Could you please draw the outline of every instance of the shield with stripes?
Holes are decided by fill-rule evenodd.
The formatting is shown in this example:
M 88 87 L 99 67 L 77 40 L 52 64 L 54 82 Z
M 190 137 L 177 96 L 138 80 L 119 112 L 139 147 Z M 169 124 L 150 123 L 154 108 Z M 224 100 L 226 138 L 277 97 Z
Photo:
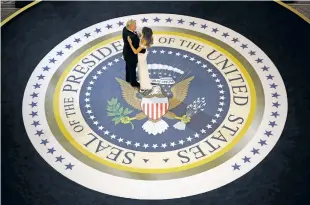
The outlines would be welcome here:
M 169 102 L 167 97 L 154 97 L 148 98 L 144 97 L 146 98 L 142 98 L 141 105 L 142 110 L 147 117 L 152 120 L 157 120 L 167 113 L 169 105 Z

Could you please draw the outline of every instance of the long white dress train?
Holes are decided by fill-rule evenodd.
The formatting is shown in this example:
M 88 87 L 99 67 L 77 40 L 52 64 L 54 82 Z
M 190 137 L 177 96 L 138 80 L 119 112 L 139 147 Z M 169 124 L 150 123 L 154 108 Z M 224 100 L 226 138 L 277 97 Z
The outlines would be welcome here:
M 141 90 L 151 90 L 152 88 L 151 80 L 150 80 L 148 67 L 147 60 L 147 51 L 144 53 L 138 53 L 138 72 L 140 87 Z M 143 46 L 141 44 L 139 45 L 145 49 L 147 49 L 147 47 Z

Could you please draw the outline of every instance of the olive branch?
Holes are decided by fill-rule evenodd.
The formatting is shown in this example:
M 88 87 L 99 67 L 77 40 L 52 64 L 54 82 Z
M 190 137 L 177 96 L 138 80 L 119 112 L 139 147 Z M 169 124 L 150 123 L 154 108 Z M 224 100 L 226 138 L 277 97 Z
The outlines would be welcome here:
M 133 129 L 134 129 L 134 125 L 132 124 L 130 119 L 128 115 L 134 111 L 130 110 L 127 108 L 122 107 L 118 101 L 117 98 L 111 98 L 111 99 L 106 102 L 108 102 L 107 107 L 107 112 L 108 116 L 113 117 L 112 120 L 115 124 L 116 125 L 120 123 L 126 124 L 130 123 L 132 128 Z

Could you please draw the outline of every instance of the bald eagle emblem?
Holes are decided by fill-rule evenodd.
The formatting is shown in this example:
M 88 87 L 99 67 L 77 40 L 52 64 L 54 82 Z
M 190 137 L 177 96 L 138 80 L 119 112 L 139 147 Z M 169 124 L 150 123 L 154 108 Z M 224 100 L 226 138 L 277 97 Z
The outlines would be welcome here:
M 191 116 L 185 114 L 181 117 L 170 111 L 172 109 L 180 105 L 185 99 L 187 95 L 189 86 L 194 77 L 193 76 L 176 83 L 171 89 L 173 96 L 169 99 L 163 94 L 160 86 L 156 85 L 153 88 L 150 94 L 143 96 L 141 100 L 137 97 L 138 89 L 134 88 L 128 83 L 122 79 L 116 78 L 121 88 L 122 96 L 127 103 L 133 108 L 142 111 L 133 117 L 125 116 L 120 116 L 120 123 L 127 124 L 134 120 L 141 120 L 147 118 L 148 120 L 143 124 L 142 129 L 146 132 L 151 135 L 156 135 L 161 134 L 167 130 L 169 126 L 162 118 L 175 119 L 181 121 L 175 125 L 175 129 L 184 130 L 185 126 L 184 125 L 190 122 Z M 178 126 L 181 122 L 182 126 Z

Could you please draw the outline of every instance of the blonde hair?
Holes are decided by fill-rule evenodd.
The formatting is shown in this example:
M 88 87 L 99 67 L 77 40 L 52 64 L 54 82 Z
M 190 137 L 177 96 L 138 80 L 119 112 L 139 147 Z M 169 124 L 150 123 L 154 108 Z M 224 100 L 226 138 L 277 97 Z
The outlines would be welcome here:
M 128 20 L 126 24 L 126 27 L 128 30 L 131 25 L 136 23 L 136 21 L 132 19 Z

